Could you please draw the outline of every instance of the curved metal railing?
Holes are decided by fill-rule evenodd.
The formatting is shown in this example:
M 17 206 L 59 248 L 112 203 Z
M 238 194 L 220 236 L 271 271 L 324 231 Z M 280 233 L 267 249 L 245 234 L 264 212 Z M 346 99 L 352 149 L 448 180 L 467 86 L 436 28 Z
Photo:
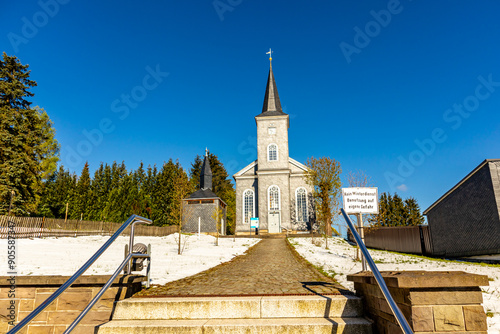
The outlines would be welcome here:
M 367 249 L 360 236 L 356 230 L 352 222 L 349 217 L 343 209 L 340 210 L 353 235 L 373 274 L 375 278 L 377 283 L 389 305 L 401 328 L 405 334 L 414 334 L 411 328 L 406 319 L 392 297 L 382 276 L 376 265 L 370 255 Z
M 54 301 L 68 288 L 94 263 L 128 226 L 132 225 L 131 229 L 129 245 L 133 245 L 134 235 L 134 225 L 137 223 L 142 223 L 151 224 L 152 220 L 135 215 L 131 215 L 127 220 L 104 244 L 79 270 L 58 289 L 27 316 L 8 332 L 7 334 L 13 334 L 18 332 L 22 329 Z M 131 253 L 133 247 L 131 247 L 128 255 L 122 263 L 117 271 L 116 270 L 112 277 L 105 285 L 82 313 L 68 329 L 63 333 L 68 333 L 76 326 L 112 283 L 124 266 L 130 263 L 132 258 L 137 257 L 149 257 L 149 255 L 141 254 L 135 254 Z M 129 265 L 128 273 L 130 273 L 131 266 Z

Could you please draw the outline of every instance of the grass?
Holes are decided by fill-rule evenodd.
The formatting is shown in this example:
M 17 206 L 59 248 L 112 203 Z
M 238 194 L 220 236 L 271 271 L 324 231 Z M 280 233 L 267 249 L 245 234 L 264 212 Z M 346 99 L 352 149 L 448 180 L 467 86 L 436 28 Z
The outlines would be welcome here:
M 424 260 L 447 263 L 457 263 L 471 265 L 475 265 L 485 267 L 489 267 L 500 268 L 500 264 L 493 264 L 477 262 L 472 262 L 460 260 L 456 260 L 440 258 L 430 257 L 422 255 L 411 254 L 393 251 L 376 249 L 372 248 L 367 248 L 371 253 L 375 252 L 386 253 L 390 253 L 392 254 L 406 256 L 414 258 L 416 262 L 407 262 L 410 260 L 400 260 L 406 262 L 396 262 L 399 263 L 418 263 Z M 357 247 L 348 243 L 343 239 L 347 245 L 353 248 Z M 416 260 L 421 260 L 417 262 Z
M 286 240 L 288 244 L 294 253 L 295 257 L 296 256 L 302 261 L 308 265 L 314 268 L 323 275 L 332 279 L 336 282 L 337 282 L 334 278 L 337 274 L 335 271 L 326 269 L 322 266 L 318 266 L 313 264 L 307 260 L 303 257 L 296 251 L 295 246 L 298 245 L 298 242 L 292 242 L 289 237 Z
M 406 256 L 410 257 L 421 260 L 419 261 L 413 263 L 417 263 L 422 261 L 422 260 L 426 260 L 438 262 L 449 263 L 455 263 L 471 265 L 476 265 L 485 267 L 489 267 L 500 268 L 500 264 L 493 264 L 474 262 L 470 262 L 459 260 L 455 260 L 431 257 L 420 255 L 406 253 L 394 252 L 396 251 L 382 250 L 374 249 L 370 248 L 369 250 L 371 251 L 378 252 L 383 252 Z
M 323 266 L 319 266 L 313 265 L 320 273 L 328 277 L 330 277 L 334 279 L 337 274 L 335 271 L 331 270 L 326 270 Z

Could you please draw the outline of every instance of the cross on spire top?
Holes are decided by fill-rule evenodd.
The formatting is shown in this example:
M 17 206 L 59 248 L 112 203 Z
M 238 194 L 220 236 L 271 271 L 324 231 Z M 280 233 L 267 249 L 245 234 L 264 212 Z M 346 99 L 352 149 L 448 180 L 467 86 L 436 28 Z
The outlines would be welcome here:
M 271 64 L 272 62 L 272 54 L 273 52 L 271 48 L 270 48 L 268 52 L 265 54 L 269 54 L 269 58 Z

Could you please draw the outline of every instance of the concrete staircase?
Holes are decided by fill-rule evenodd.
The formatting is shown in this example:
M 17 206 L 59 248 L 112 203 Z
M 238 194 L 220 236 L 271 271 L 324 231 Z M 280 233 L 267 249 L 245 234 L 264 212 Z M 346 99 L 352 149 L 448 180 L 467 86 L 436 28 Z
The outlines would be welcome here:
M 271 296 L 249 297 L 214 297 L 132 298 L 117 302 L 112 321 L 100 326 L 98 333 L 103 334 L 113 333 L 117 334 L 174 333 L 297 333 L 303 334 L 316 333 L 372 334 L 372 322 L 362 317 L 363 309 L 361 301 L 358 297 L 338 295 L 326 296 L 310 295 L 312 296 Z

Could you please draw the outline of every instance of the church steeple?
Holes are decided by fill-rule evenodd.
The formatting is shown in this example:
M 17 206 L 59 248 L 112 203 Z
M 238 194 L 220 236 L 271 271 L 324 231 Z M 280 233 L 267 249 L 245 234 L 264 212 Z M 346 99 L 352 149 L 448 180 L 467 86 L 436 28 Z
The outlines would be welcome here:
M 208 158 L 208 149 L 206 149 L 206 153 L 204 159 L 200 176 L 200 189 L 204 190 L 208 189 L 212 190 L 212 174 L 210 164 Z
M 261 114 L 257 115 L 257 117 L 272 116 L 282 115 L 286 115 L 282 110 L 278 92 L 273 72 L 272 67 L 272 63 L 271 50 L 267 53 L 270 54 L 270 67 L 266 89 L 262 112 Z

